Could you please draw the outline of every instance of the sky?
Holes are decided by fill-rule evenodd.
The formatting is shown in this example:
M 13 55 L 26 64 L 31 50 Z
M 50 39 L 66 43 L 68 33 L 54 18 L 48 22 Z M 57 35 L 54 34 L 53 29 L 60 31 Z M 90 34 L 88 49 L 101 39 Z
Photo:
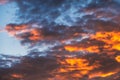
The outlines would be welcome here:
M 120 2 L 117 0 L 0 0 L 0 31 L 0 80 L 32 80 L 36 78 L 36 80 L 120 80 L 120 11 Z
M 0 36 L 0 46 L 1 44 L 0 49 L 0 54 L 10 55 L 17 56 L 23 56 L 24 54 L 22 53 L 26 53 L 26 47 L 23 47 L 18 40 L 13 37 L 9 35 L 8 36 L 8 32 L 7 34 L 5 30 L 4 32 L 4 29 L 7 24 L 15 22 L 15 17 L 17 16 L 15 16 L 17 8 L 16 4 L 14 3 L 10 3 L 12 4 L 8 4 L 4 5 L 5 4 L 1 5 L 0 6 L 0 12 L 1 10 L 0 17 L 0 31 L 1 29 Z

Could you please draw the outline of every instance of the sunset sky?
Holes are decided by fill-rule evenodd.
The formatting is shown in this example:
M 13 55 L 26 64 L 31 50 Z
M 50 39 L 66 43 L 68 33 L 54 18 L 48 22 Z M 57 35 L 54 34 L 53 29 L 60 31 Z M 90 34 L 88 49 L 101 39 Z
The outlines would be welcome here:
M 36 78 L 36 80 L 120 80 L 120 11 L 120 1 L 118 0 L 0 0 L 0 80 L 32 80 Z

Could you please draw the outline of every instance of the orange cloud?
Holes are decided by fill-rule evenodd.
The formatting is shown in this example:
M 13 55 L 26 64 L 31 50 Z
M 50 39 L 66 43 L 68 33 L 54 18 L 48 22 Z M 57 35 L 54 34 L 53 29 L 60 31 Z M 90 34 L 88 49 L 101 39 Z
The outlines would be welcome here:
M 91 35 L 91 39 L 94 39 L 105 42 L 107 44 L 103 47 L 107 48 L 105 47 L 109 47 L 109 50 L 114 50 L 112 49 L 119 50 L 120 50 L 120 39 L 119 35 L 120 37 L 120 32 L 98 32 L 94 35 Z
M 95 34 L 91 34 L 90 37 L 86 42 L 82 43 L 82 42 L 78 44 L 74 45 L 68 45 L 64 46 L 65 50 L 69 51 L 70 52 L 75 52 L 84 51 L 92 53 L 98 53 L 102 51 L 99 49 L 103 49 L 101 50 L 107 52 L 109 51 L 116 50 L 120 51 L 120 37 L 119 39 L 120 32 L 98 32 Z M 103 44 L 96 42 L 98 41 L 103 43 Z M 113 54 L 112 51 L 111 53 Z
M 99 52 L 98 46 L 91 46 L 85 47 L 73 46 L 67 46 L 63 47 L 66 48 L 64 49 L 70 52 L 75 52 L 82 51 L 86 51 L 91 53 L 94 52 Z
M 115 57 L 115 60 L 120 63 L 120 55 L 119 55 Z
M 28 32 L 29 30 L 28 31 L 29 26 L 25 24 L 18 25 L 12 24 L 8 24 L 5 28 L 5 29 L 10 35 L 14 36 L 21 33 Z
M 13 31 L 14 30 L 18 31 L 23 30 L 27 28 L 28 28 L 28 26 L 24 24 L 19 25 L 9 24 L 8 24 L 5 29 L 8 31 Z
M 90 65 L 89 61 L 85 59 L 79 58 L 70 58 L 66 59 L 62 61 L 60 61 L 60 63 L 62 66 L 58 71 L 61 73 L 65 73 L 69 72 L 67 73 L 76 71 L 78 71 L 74 73 L 70 76 L 75 77 L 83 77 L 85 75 L 89 74 L 90 71 L 94 69 L 99 67 L 100 66 L 97 62 L 92 65 Z
M 43 35 L 41 29 L 39 28 L 34 28 L 29 26 L 31 25 L 23 24 L 18 25 L 14 24 L 8 24 L 5 29 L 10 35 L 16 37 L 17 39 L 24 40 L 37 41 L 41 40 L 42 38 L 43 40 Z
M 24 77 L 20 74 L 12 74 L 11 76 L 14 78 L 22 78 Z
M 59 61 L 58 61 L 61 65 L 61 67 L 57 69 L 58 70 L 54 72 L 57 72 L 60 77 L 59 72 L 61 74 L 65 74 L 63 75 L 65 76 L 61 75 L 63 76 L 60 76 L 65 78 L 66 76 L 66 79 L 70 77 L 69 76 L 77 79 L 80 78 L 78 79 L 82 78 L 80 79 L 84 78 L 85 75 L 89 76 L 86 78 L 90 79 L 98 77 L 105 78 L 113 75 L 120 71 L 119 68 L 116 67 L 116 68 L 112 70 L 106 69 L 108 67 L 105 65 L 101 64 L 102 60 L 100 61 L 101 60 L 97 60 L 95 61 L 94 59 L 95 62 L 92 61 L 92 64 L 91 61 L 91 60 L 83 58 L 67 58 L 63 59 Z M 110 63 L 104 63 L 107 64 L 112 64 Z M 105 69 L 107 70 L 104 70 Z
M 109 72 L 105 73 L 101 72 L 97 72 L 93 74 L 90 74 L 89 77 L 90 79 L 96 77 L 107 77 L 112 75 L 116 73 L 117 72 Z
M 43 37 L 41 33 L 41 30 L 37 29 L 32 29 L 30 32 L 31 36 L 29 38 L 30 40 L 35 41 L 41 40 Z

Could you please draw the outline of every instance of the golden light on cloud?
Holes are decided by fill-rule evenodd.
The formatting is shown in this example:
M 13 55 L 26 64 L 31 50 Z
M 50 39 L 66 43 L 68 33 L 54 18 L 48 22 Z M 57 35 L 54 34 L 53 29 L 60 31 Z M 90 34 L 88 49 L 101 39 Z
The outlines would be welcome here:
M 89 77 L 90 79 L 96 77 L 107 77 L 112 75 L 116 73 L 117 72 L 109 72 L 105 73 L 101 72 L 97 72 L 93 74 L 90 74 Z
M 99 76 L 104 77 L 110 76 L 116 73 L 117 72 L 107 72 L 109 73 L 104 73 Z
M 64 77 L 68 78 L 66 77 L 70 76 L 74 78 L 83 78 L 86 74 L 87 76 L 87 78 L 90 79 L 97 78 L 98 77 L 105 78 L 113 75 L 117 73 L 118 71 L 119 73 L 119 69 L 116 68 L 116 69 L 112 71 L 113 70 L 108 71 L 102 70 L 100 69 L 104 66 L 100 64 L 102 63 L 101 62 L 96 60 L 97 61 L 91 62 L 93 63 L 89 62 L 92 60 L 89 61 L 89 59 L 81 58 L 68 58 L 64 59 L 59 61 L 59 62 L 61 65 L 61 67 L 57 69 L 60 74 L 65 74 Z M 71 72 L 72 74 L 73 75 L 70 74 Z
M 4 28 L 8 31 L 13 31 L 14 30 L 18 31 L 23 30 L 28 28 L 28 26 L 24 24 L 18 25 L 14 25 L 10 24 L 8 25 Z
M 98 32 L 94 35 L 91 35 L 91 39 L 95 39 L 101 41 L 102 41 L 107 45 L 103 46 L 106 48 L 106 46 L 109 46 L 109 50 L 114 50 L 112 49 L 119 50 L 120 50 L 120 32 Z
M 119 38 L 120 32 L 98 32 L 95 34 L 91 34 L 90 36 L 90 40 L 95 40 L 99 41 L 104 42 L 104 45 L 102 45 L 103 50 L 109 51 L 113 50 L 117 50 L 120 51 L 120 36 Z M 95 44 L 89 45 L 86 44 L 86 46 L 82 46 L 80 45 L 81 43 L 78 45 L 68 45 L 64 46 L 65 50 L 69 51 L 70 52 L 75 52 L 84 51 L 92 53 L 99 53 L 100 52 L 100 48 L 102 48 L 98 45 L 93 45 Z
M 58 71 L 61 73 L 65 73 L 69 72 L 67 73 L 71 72 L 78 71 L 73 74 L 70 76 L 77 77 L 82 77 L 87 74 L 89 74 L 90 71 L 94 69 L 99 67 L 100 66 L 97 62 L 91 65 L 90 64 L 88 60 L 80 58 L 70 58 L 66 59 L 60 62 L 62 66 Z
M 90 53 L 95 52 L 99 52 L 98 46 L 91 46 L 85 47 L 73 46 L 67 46 L 63 47 L 66 48 L 64 49 L 70 52 L 74 52 L 83 51 L 92 52 Z
M 95 34 L 91 34 L 90 36 L 90 40 L 95 40 L 100 41 L 105 43 L 106 44 L 102 45 L 105 51 L 106 49 L 107 51 L 114 50 L 120 50 L 120 36 L 119 38 L 120 32 L 98 32 Z M 91 45 L 88 45 L 84 47 L 83 46 L 71 45 L 64 46 L 65 50 L 70 51 L 68 52 L 73 52 L 84 51 L 92 53 L 99 53 L 100 51 L 100 46 L 98 45 L 93 45 L 95 44 Z
M 20 74 L 12 74 L 11 76 L 14 78 L 22 78 L 24 77 Z
M 24 24 L 19 25 L 9 24 L 5 27 L 5 30 L 12 36 L 14 36 L 18 34 L 28 32 L 29 31 L 28 28 L 29 28 L 28 25 Z
M 115 57 L 115 60 L 120 63 L 120 55 L 119 55 Z
M 39 29 L 32 29 L 30 32 L 31 36 L 29 38 L 30 40 L 35 41 L 41 40 L 43 36 L 42 35 Z

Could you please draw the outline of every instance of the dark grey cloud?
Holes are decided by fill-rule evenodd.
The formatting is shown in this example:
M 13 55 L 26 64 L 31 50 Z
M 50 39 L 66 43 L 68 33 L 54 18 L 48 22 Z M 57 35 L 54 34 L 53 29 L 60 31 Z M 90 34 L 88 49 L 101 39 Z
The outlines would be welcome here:
M 112 19 L 116 19 L 116 16 L 120 14 L 117 11 L 120 9 L 116 6 L 119 6 L 119 4 L 116 5 L 116 3 L 115 1 L 107 0 L 108 1 L 102 0 L 88 0 L 84 1 L 80 0 L 75 1 L 63 0 L 49 0 L 45 1 L 41 0 L 33 1 L 35 0 L 26 0 L 22 1 L 18 0 L 15 0 L 18 5 L 19 9 L 17 16 L 18 15 L 21 21 L 22 18 L 22 22 L 36 22 L 42 25 L 52 26 L 59 25 L 72 26 L 79 25 L 84 26 L 82 25 L 89 23 L 85 21 L 88 21 L 92 19 L 96 20 L 95 19 L 104 21 L 108 21 Z
M 19 79 L 26 80 L 34 80 L 32 79 L 36 78 L 36 80 L 42 79 L 40 80 L 49 80 L 49 79 L 53 80 L 55 79 L 60 80 L 60 78 L 61 76 L 61 79 L 66 80 L 79 79 L 84 80 L 86 77 L 86 79 L 95 80 L 107 80 L 116 78 L 115 79 L 115 80 L 119 79 L 119 77 L 120 71 L 119 66 L 120 68 L 120 63 L 116 62 L 116 60 L 107 55 L 103 54 L 90 54 L 85 56 L 85 55 L 74 57 L 54 57 L 50 55 L 45 57 L 41 57 L 35 56 L 37 57 L 26 56 L 21 58 L 21 63 L 18 63 L 13 66 L 14 67 L 8 68 L 0 68 L 0 79 L 3 80 L 21 80 Z M 102 77 L 106 74 L 110 73 L 111 72 L 115 73 L 111 76 L 111 74 L 109 78 L 109 76 Z M 66 60 L 72 60 L 75 62 L 66 62 Z M 81 73 L 84 71 L 88 71 L 86 75 L 86 73 Z M 80 67 L 83 66 L 85 67 Z M 65 73 L 64 71 L 65 69 Z M 75 65 L 72 65 L 73 64 Z M 80 64 L 82 65 L 79 65 Z M 77 76 L 78 75 L 80 76 Z
M 31 80 L 35 78 L 37 79 L 35 80 L 39 80 L 39 79 L 43 80 L 47 80 L 48 77 L 52 77 L 51 73 L 52 71 L 52 70 L 56 69 L 56 66 L 57 68 L 59 64 L 57 63 L 55 58 L 51 58 L 39 57 L 37 58 L 23 57 L 21 61 L 21 63 L 15 65 L 11 68 L 0 68 L 0 73 L 1 71 L 0 76 L 1 74 L 0 79 L 3 80 L 18 80 L 23 78 L 23 80 L 29 80 L 27 79 Z

